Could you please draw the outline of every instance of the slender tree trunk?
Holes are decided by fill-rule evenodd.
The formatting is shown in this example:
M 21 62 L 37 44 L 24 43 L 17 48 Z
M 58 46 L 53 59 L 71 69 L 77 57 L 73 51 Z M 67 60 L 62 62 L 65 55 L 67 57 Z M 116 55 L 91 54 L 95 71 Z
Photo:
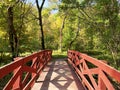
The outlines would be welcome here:
M 40 13 L 39 16 L 39 22 L 41 34 L 41 42 L 42 48 L 44 51 L 45 47 L 44 36 L 43 28 L 42 17 L 42 13 Z
M 79 35 L 80 27 L 80 22 L 78 22 L 78 25 L 76 34 L 74 38 L 70 43 L 68 49 L 71 49 L 72 44 L 73 44 Z
M 36 3 L 38 11 L 38 16 L 40 29 L 41 35 L 40 39 L 41 39 L 42 50 L 46 49 L 45 48 L 44 35 L 43 29 L 42 16 L 42 9 L 45 2 L 45 0 L 42 0 L 42 2 L 41 6 L 39 6 L 39 2 L 40 1 L 36 0 Z
M 65 15 L 63 19 L 62 24 L 60 30 L 60 51 L 62 51 L 62 32 L 64 28 L 66 17 L 67 19 L 67 15 Z
M 14 58 L 18 56 L 18 41 L 17 34 L 14 27 L 13 18 L 13 7 L 11 6 L 9 7 L 8 8 L 8 20 L 9 34 L 9 40 L 11 48 L 12 56 L 12 58 Z

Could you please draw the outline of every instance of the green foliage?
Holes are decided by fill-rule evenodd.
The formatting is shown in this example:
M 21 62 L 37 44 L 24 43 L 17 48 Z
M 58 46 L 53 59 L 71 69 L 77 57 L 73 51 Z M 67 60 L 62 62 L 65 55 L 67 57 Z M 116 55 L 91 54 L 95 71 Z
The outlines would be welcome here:
M 103 53 L 111 55 L 113 57 L 104 58 L 107 59 L 112 60 L 113 63 L 114 61 L 114 66 L 118 65 L 117 66 L 118 69 L 119 65 L 119 59 L 118 61 L 119 56 L 119 52 L 120 42 L 119 38 L 120 33 L 119 26 L 120 26 L 119 21 L 120 20 L 119 15 L 119 4 L 117 0 L 84 0 L 80 2 L 79 2 L 76 0 L 75 1 L 69 0 L 62 0 L 62 2 L 60 6 L 60 9 L 64 11 L 63 12 L 67 11 L 68 9 L 73 13 L 68 13 L 69 15 L 69 17 L 73 18 L 72 20 L 67 23 L 66 27 L 66 33 L 64 33 L 64 46 L 67 47 L 70 41 L 71 41 L 75 34 L 75 29 L 76 25 L 75 25 L 77 22 L 75 20 L 76 17 L 79 17 L 79 19 L 81 26 L 81 30 L 78 39 L 77 38 L 73 45 L 72 44 L 72 49 L 83 50 L 88 50 L 86 51 L 92 50 L 96 50 L 102 51 L 102 50 L 106 51 Z M 73 28 L 71 24 L 69 27 L 68 23 L 74 23 L 74 24 Z M 72 27 L 72 31 L 71 29 L 70 27 Z M 67 31 L 71 31 L 71 33 L 69 32 Z M 77 5 L 76 3 L 77 1 Z M 72 11 L 73 10 L 75 11 Z
M 118 0 L 50 0 L 48 6 L 43 8 L 42 13 L 43 26 L 45 37 L 45 45 L 46 49 L 51 49 L 56 51 L 53 51 L 53 58 L 65 58 L 67 55 L 67 50 L 70 49 L 78 50 L 79 51 L 87 54 L 101 60 L 107 60 L 109 63 L 111 65 L 118 69 L 120 69 L 120 37 L 120 17 L 119 10 L 120 6 L 118 2 Z M 7 14 L 7 10 L 9 6 L 10 6 L 14 7 L 13 11 L 14 15 L 14 25 L 17 35 L 19 43 L 18 51 L 20 56 L 25 56 L 27 52 L 28 53 L 30 54 L 31 53 L 40 50 L 38 49 L 42 49 L 40 41 L 40 37 L 41 37 L 39 29 L 39 23 L 37 22 L 38 18 L 37 14 L 37 10 L 33 4 L 32 6 L 32 3 L 27 2 L 29 3 L 24 2 L 27 0 L 21 0 L 16 5 L 16 0 L 2 0 L 0 3 L 0 57 L 0 66 L 5 65 L 5 64 L 10 62 L 11 60 L 11 56 L 10 52 L 11 50 L 9 42 L 9 36 Z M 66 14 L 66 18 L 63 30 L 62 31 L 62 50 L 66 52 L 60 52 L 59 48 L 60 46 L 60 31 L 62 24 L 63 19 Z M 70 46 L 71 43 L 71 48 Z
M 72 49 L 82 51 L 89 51 L 90 54 L 93 55 L 98 52 L 102 52 L 98 57 L 98 58 L 102 58 L 108 60 L 110 60 L 111 63 L 114 62 L 114 66 L 119 62 L 120 44 L 120 29 L 119 31 L 120 25 L 119 4 L 117 0 L 65 0 L 60 0 L 62 1 L 54 0 L 50 0 L 49 2 L 49 6 L 43 8 L 42 12 L 43 22 L 43 26 L 45 37 L 45 45 L 47 49 L 53 49 L 55 50 L 59 49 L 60 45 L 60 31 L 62 24 L 63 18 L 66 14 L 67 17 L 65 21 L 64 29 L 62 31 L 62 49 L 65 50 Z M 17 34 L 19 38 L 19 53 L 21 54 L 27 52 L 32 52 L 36 51 L 40 49 L 40 39 L 39 24 L 37 21 L 38 17 L 37 16 L 37 10 L 33 4 L 33 6 L 29 3 L 25 3 L 25 1 L 20 1 L 19 3 L 14 6 L 14 26 L 16 30 Z M 0 14 L 0 51 L 7 52 L 5 51 L 10 51 L 9 38 L 7 23 L 7 7 L 9 6 L 13 6 L 16 2 L 16 0 L 5 0 L 1 2 L 0 3 L 0 12 L 3 14 Z M 58 10 L 55 12 L 54 14 L 54 10 Z M 71 47 L 70 48 L 71 41 L 72 43 Z M 79 32 L 77 32 L 78 30 L 79 28 Z
M 66 58 L 67 56 L 67 51 L 61 52 L 58 50 L 53 50 L 52 57 L 54 59 L 62 58 Z
M 12 76 L 12 73 L 8 74 L 8 75 L 1 79 L 0 80 L 0 90 L 3 90 L 6 84 L 8 83 Z

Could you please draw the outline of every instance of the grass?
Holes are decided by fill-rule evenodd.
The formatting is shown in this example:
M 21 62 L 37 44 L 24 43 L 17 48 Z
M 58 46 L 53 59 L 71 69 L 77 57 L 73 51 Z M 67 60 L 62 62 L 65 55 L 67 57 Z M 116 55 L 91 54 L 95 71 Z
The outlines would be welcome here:
M 53 50 L 52 55 L 53 60 L 54 59 L 59 58 L 66 58 L 67 56 L 67 51 L 59 52 L 61 51 Z
M 6 55 L 2 58 L 0 58 L 0 67 L 5 65 L 13 61 L 12 60 L 12 59 L 10 55 Z

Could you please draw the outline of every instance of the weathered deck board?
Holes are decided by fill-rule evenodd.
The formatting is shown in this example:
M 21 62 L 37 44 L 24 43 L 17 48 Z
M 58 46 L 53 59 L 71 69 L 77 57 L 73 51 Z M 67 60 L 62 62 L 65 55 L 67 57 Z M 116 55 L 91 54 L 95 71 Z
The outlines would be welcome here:
M 81 84 L 81 83 L 78 79 L 74 72 L 73 71 L 69 66 L 66 60 L 64 59 L 56 59 L 56 60 L 49 62 L 47 66 L 45 68 L 41 74 L 41 75 L 36 82 L 33 87 L 32 90 L 84 90 L 84 89 Z

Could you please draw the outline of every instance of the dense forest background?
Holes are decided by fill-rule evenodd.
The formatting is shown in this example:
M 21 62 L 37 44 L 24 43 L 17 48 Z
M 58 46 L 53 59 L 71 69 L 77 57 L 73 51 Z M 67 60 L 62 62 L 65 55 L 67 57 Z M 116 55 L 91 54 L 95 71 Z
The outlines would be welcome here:
M 12 61 L 14 57 L 21 56 L 26 53 L 32 53 L 40 50 L 49 49 L 56 50 L 60 52 L 63 52 L 69 50 L 67 49 L 71 49 L 79 51 L 85 53 L 94 57 L 101 60 L 106 60 L 110 65 L 115 67 L 115 68 L 120 70 L 120 4 L 119 0 L 4 0 L 0 1 L 0 66 L 1 66 Z

